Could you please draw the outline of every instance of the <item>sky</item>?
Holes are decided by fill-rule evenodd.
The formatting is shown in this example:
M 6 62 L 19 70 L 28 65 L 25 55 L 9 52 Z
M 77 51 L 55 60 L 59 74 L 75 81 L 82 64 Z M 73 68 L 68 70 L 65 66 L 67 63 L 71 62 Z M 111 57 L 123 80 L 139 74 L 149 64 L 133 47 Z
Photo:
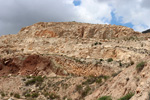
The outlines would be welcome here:
M 14 34 L 18 33 L 21 28 L 27 26 L 31 25 L 38 22 L 67 22 L 72 21 L 88 23 L 97 24 L 112 24 L 126 26 L 132 28 L 136 31 L 140 31 L 140 32 L 150 28 L 150 20 L 149 16 L 150 12 L 150 0 L 0 0 L 0 36 L 3 35 L 10 34 Z

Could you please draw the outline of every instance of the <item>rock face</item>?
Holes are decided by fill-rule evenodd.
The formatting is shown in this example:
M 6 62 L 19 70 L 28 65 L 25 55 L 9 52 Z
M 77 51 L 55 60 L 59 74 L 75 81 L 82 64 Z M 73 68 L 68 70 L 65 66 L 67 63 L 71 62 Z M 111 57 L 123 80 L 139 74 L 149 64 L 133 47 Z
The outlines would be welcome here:
M 126 36 L 131 36 L 139 34 L 139 33 L 134 31 L 134 30 L 123 26 L 109 25 L 91 24 L 82 23 L 70 22 L 54 23 L 55 22 L 47 23 L 42 22 L 20 29 L 22 30 L 18 33 L 21 35 L 29 36 L 44 37 L 62 37 L 79 38 L 92 38 L 103 39 L 107 39 L 118 38 Z
M 47 22 L 41 22 L 33 25 L 22 28 L 18 34 L 2 36 L 0 38 L 0 100 L 7 100 L 11 98 L 15 100 L 20 98 L 22 100 L 28 100 L 32 99 L 43 100 L 84 100 L 96 100 L 104 96 L 111 96 L 112 100 L 117 100 L 122 97 L 130 93 L 135 94 L 129 99 L 134 100 L 149 100 L 150 80 L 150 55 L 150 44 L 148 39 L 147 41 L 148 34 L 143 34 L 136 32 L 132 29 L 126 27 L 113 25 L 105 25 L 93 24 L 70 22 L 55 23 L 53 22 L 45 23 Z
M 146 30 L 141 33 L 150 33 L 150 29 Z

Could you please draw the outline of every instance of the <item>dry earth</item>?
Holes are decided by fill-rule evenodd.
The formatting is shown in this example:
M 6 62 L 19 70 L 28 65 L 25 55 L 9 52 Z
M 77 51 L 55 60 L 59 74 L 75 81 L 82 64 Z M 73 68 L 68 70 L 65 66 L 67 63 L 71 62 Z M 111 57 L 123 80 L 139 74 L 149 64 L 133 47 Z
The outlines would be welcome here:
M 124 26 L 91 24 L 72 22 L 65 22 L 57 23 L 51 22 L 49 23 L 41 22 L 33 25 L 22 28 L 18 34 L 9 35 L 1 36 L 0 39 L 0 100 L 106 100 L 104 99 L 99 99 L 104 96 L 110 96 L 112 100 L 129 100 L 129 99 L 118 99 L 124 96 L 129 94 L 133 94 L 130 99 L 130 100 L 150 100 L 150 72 L 150 42 L 148 38 L 150 34 L 142 34 Z

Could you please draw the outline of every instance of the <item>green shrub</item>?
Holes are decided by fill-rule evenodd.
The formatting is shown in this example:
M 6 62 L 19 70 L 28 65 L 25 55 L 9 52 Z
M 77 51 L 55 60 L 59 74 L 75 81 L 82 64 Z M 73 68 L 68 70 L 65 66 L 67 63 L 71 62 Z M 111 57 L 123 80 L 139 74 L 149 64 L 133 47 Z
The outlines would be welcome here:
M 11 96 L 15 95 L 11 92 L 10 95 Z
M 4 97 L 7 95 L 3 92 L 1 92 L 1 96 Z
M 96 81 L 96 83 L 100 83 L 98 84 L 102 83 L 102 78 L 98 78 Z
M 103 82 L 102 79 L 104 79 L 106 81 L 109 77 L 110 76 L 101 75 L 97 77 L 91 76 L 85 81 L 81 84 L 86 85 L 93 84 L 94 82 L 98 83 L 102 83 Z
M 42 93 L 45 97 L 48 97 L 49 96 L 49 92 L 46 91 Z
M 36 77 L 32 77 L 32 79 L 28 80 L 25 84 L 26 86 L 35 84 L 36 82 L 36 86 L 37 85 L 41 84 L 44 80 L 45 79 L 41 76 L 34 76 Z
M 134 62 L 132 61 L 129 63 L 132 65 L 134 65 Z
M 103 43 L 99 42 L 95 42 L 94 45 L 99 45 L 97 44 L 101 45 Z
M 20 97 L 21 96 L 17 93 L 13 95 L 15 96 L 14 97 L 19 99 Z
M 144 68 L 145 64 L 146 63 L 142 61 L 136 65 L 136 70 L 139 72 Z
M 112 100 L 110 96 L 103 96 L 98 99 L 99 100 Z
M 88 85 L 84 90 L 83 90 L 81 95 L 83 96 L 81 97 L 84 97 L 88 94 L 91 89 Z
M 31 98 L 37 98 L 39 95 L 39 93 L 35 92 L 33 92 L 31 96 L 33 97 Z
M 135 94 L 133 93 L 132 92 L 127 94 L 123 97 L 122 97 L 119 99 L 117 100 L 128 100 Z
M 113 73 L 112 76 L 113 77 L 117 76 L 121 71 L 120 71 Z
M 150 100 L 150 92 L 148 93 L 149 99 L 147 100 Z
M 95 81 L 96 77 L 91 76 L 85 81 L 81 83 L 84 85 L 93 84 Z
M 100 42 L 96 42 L 92 44 L 92 46 L 101 45 L 103 44 Z
M 107 59 L 107 62 L 112 62 L 113 60 L 114 59 L 111 58 Z
M 102 59 L 100 59 L 100 61 L 105 61 Z
M 24 95 L 26 96 L 24 97 L 28 97 L 32 96 L 28 93 Z
M 97 78 L 102 78 L 106 80 L 110 77 L 105 75 L 101 75 Z
M 76 89 L 80 94 L 82 90 L 82 86 L 81 85 L 77 85 L 76 88 Z

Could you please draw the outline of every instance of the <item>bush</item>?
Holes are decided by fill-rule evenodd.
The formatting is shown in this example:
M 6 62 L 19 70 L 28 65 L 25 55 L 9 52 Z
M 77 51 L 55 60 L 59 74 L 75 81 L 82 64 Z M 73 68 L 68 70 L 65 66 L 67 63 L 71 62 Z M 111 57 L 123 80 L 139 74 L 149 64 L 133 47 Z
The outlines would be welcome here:
M 135 94 L 133 93 L 132 92 L 127 94 L 123 97 L 122 97 L 119 99 L 117 100 L 128 100 Z
M 92 44 L 92 46 L 101 45 L 103 44 L 100 42 L 96 42 Z
M 33 97 L 31 98 L 37 98 L 39 95 L 39 93 L 35 92 L 34 93 L 33 92 L 31 96 Z
M 110 96 L 103 96 L 98 99 L 99 100 L 112 100 Z
M 98 78 L 96 81 L 96 83 L 100 84 L 101 82 L 102 84 L 102 78 Z
M 29 94 L 25 94 L 25 97 L 29 97 L 32 96 L 28 93 Z
M 11 96 L 15 95 L 11 92 L 10 95 Z
M 97 78 L 102 78 L 106 80 L 110 77 L 105 75 L 101 75 Z
M 147 99 L 150 100 L 150 91 L 148 94 L 149 98 Z
M 100 61 L 105 61 L 102 59 L 100 59 Z
M 44 80 L 45 79 L 41 76 L 36 76 L 26 82 L 25 84 L 26 86 L 35 84 L 36 82 L 37 85 L 41 84 Z
M 17 93 L 13 95 L 15 96 L 14 97 L 19 99 L 20 97 L 21 96 Z
M 95 83 L 93 82 L 99 83 L 99 84 L 103 82 L 103 78 L 105 81 L 109 78 L 109 76 L 101 75 L 97 77 L 91 76 L 85 81 L 81 83 L 83 84 L 81 85 L 87 85 Z
M 114 59 L 111 58 L 107 59 L 107 62 L 112 62 L 113 60 Z
M 1 92 L 1 96 L 4 97 L 7 95 L 3 92 Z
M 77 85 L 76 88 L 76 89 L 80 94 L 82 90 L 82 86 L 81 85 Z
M 82 82 L 82 86 L 83 85 L 93 84 L 95 81 L 96 77 L 90 76 L 86 81 Z
M 95 42 L 94 45 L 101 45 L 103 43 L 99 42 Z
M 83 96 L 81 97 L 84 97 L 88 94 L 91 89 L 88 85 L 84 90 L 83 90 L 81 95 Z
M 145 64 L 146 63 L 142 61 L 136 65 L 136 70 L 139 72 L 144 68 Z

